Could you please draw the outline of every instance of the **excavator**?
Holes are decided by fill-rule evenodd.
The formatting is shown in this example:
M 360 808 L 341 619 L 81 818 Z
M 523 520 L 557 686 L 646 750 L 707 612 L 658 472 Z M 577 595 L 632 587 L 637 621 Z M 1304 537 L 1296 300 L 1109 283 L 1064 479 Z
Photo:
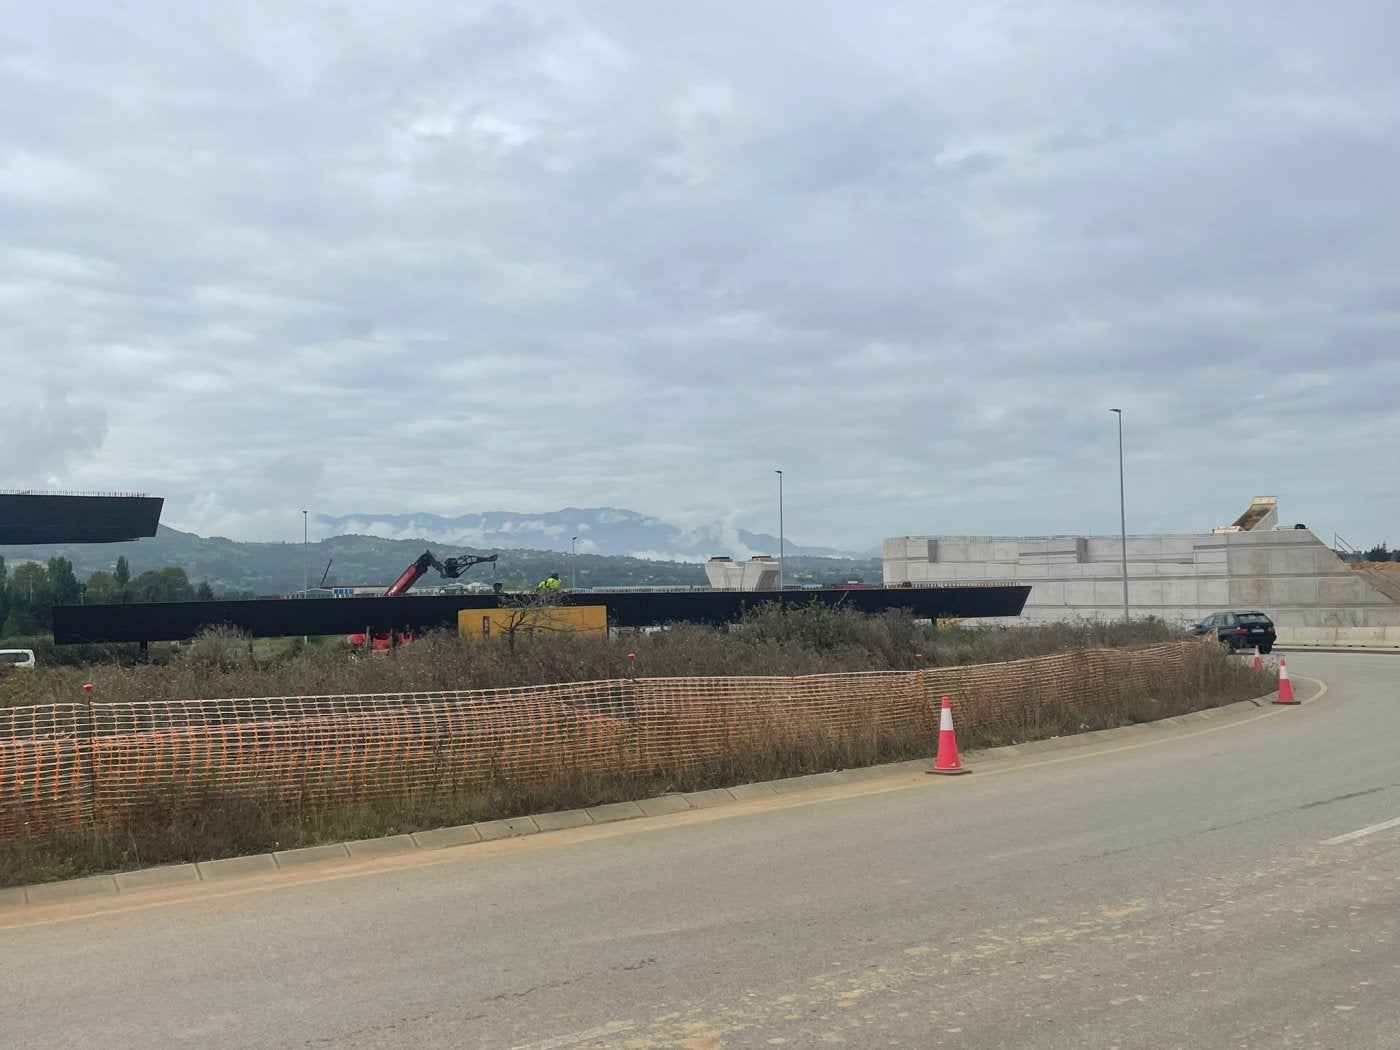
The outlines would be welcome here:
M 455 579 L 477 564 L 497 562 L 498 555 L 480 556 L 466 555 L 440 560 L 430 551 L 426 551 L 406 568 L 384 593 L 383 597 L 392 597 L 405 594 L 431 569 L 435 569 L 442 578 Z M 347 639 L 352 648 L 359 650 L 368 649 L 372 652 L 386 652 L 397 645 L 406 644 L 414 639 L 412 631 L 377 631 L 370 635 L 366 647 L 366 634 L 350 634 Z

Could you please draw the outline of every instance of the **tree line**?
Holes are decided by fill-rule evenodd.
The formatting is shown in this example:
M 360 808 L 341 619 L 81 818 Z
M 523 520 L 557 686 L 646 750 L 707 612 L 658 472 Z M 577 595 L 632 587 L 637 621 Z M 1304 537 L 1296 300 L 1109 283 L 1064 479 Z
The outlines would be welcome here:
M 11 569 L 0 555 L 0 637 L 13 638 L 52 631 L 54 606 L 77 604 L 104 604 L 212 600 L 215 596 L 207 581 L 193 585 L 182 567 L 170 567 L 142 572 L 133 578 L 126 557 L 119 557 L 112 571 L 95 570 L 83 582 L 77 578 L 70 560 L 62 557 L 49 558 L 47 562 L 23 561 Z
M 1365 551 L 1337 551 L 1340 558 L 1346 562 L 1362 562 L 1381 563 L 1389 561 L 1400 562 L 1400 549 L 1392 551 L 1385 542 L 1382 542 Z

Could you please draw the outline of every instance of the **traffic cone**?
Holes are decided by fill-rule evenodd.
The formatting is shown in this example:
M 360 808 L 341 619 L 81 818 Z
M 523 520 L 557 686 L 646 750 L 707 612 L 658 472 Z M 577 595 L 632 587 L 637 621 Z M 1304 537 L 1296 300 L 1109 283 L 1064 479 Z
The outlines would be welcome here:
M 1253 669 L 1257 671 L 1263 669 L 1261 656 L 1258 645 L 1254 646 Z
M 961 765 L 956 740 L 949 697 L 942 697 L 938 745 L 934 767 L 932 773 L 950 775 L 968 772 Z
M 1286 660 L 1281 657 L 1279 661 L 1279 672 L 1278 697 L 1271 703 L 1278 704 L 1293 705 L 1301 703 L 1294 696 L 1286 665 Z

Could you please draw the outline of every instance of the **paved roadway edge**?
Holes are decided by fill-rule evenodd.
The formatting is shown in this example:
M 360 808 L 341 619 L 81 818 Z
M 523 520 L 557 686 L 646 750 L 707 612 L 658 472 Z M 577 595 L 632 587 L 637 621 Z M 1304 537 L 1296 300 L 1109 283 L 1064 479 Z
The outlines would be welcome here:
M 373 859 L 474 844 L 546 832 L 698 810 L 820 788 L 862 783 L 913 772 L 931 772 L 932 757 L 693 792 L 668 794 L 647 799 L 495 820 L 394 836 L 314 846 L 201 862 L 180 864 L 0 889 L 0 909 L 70 902 L 210 882 L 326 862 Z M 1268 705 L 1275 691 L 1260 697 L 1149 722 L 962 753 L 976 763 L 1039 755 L 1140 735 L 1156 728 L 1211 721 Z M 1303 703 L 1311 703 L 1328 691 L 1326 685 L 1315 679 L 1299 677 L 1293 681 L 1315 687 Z

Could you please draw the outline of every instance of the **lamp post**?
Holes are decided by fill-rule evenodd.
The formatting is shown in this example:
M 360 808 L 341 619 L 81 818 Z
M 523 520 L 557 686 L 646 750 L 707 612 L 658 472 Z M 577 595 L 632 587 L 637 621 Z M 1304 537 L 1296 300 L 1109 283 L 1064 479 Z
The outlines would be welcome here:
M 577 549 L 576 547 L 578 536 L 571 537 L 571 591 L 576 591 L 577 587 Z
M 304 580 L 302 596 L 303 600 L 308 597 L 309 587 L 309 567 L 308 556 L 309 552 L 308 541 L 308 511 L 303 509 L 303 560 Z
M 1111 412 L 1117 415 L 1120 494 L 1120 533 L 1123 588 L 1123 608 L 1125 625 L 1129 620 L 1129 605 L 1126 539 L 1126 528 L 1124 486 L 1122 410 L 1114 407 Z
M 780 545 L 779 568 L 779 591 L 784 590 L 785 556 L 785 546 L 783 516 L 783 471 L 779 469 L 774 472 L 778 475 L 779 489 L 779 533 Z

